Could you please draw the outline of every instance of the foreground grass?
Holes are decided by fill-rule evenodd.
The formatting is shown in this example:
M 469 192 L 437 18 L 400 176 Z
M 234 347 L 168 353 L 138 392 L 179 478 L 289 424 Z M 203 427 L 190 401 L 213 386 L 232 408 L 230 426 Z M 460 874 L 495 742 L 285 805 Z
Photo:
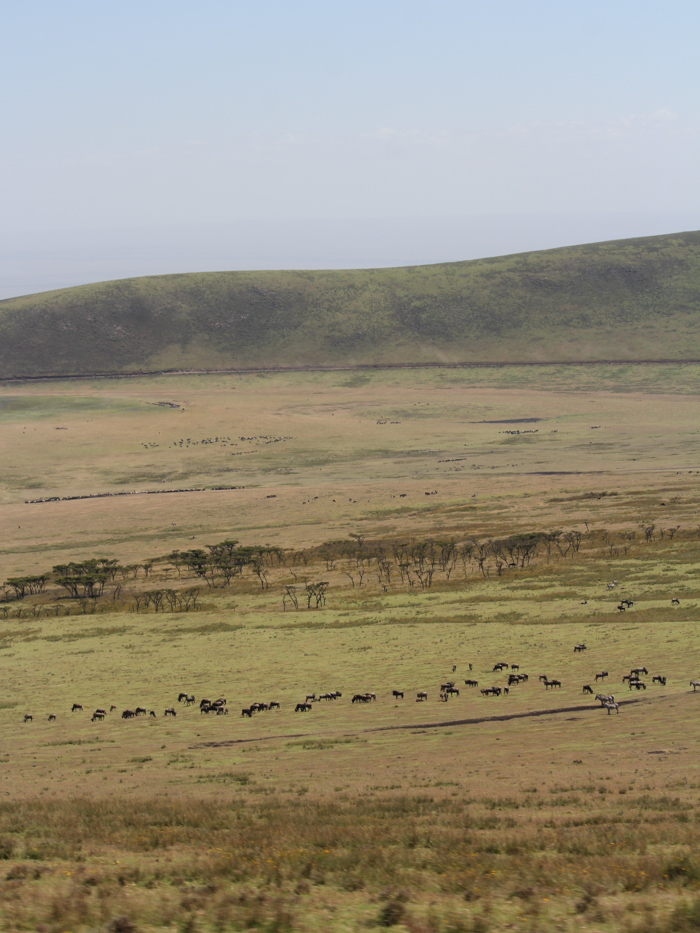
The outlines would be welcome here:
M 0 849 L 4 881 L 0 890 L 2 929 L 47 931 L 120 930 L 358 930 L 392 926 L 417 933 L 502 930 L 512 924 L 527 930 L 576 930 L 682 931 L 696 929 L 700 918 L 700 864 L 695 843 L 700 821 L 697 785 L 685 784 L 668 792 L 604 779 L 595 785 L 533 786 L 504 797 L 467 797 L 461 787 L 441 796 L 378 793 L 359 799 L 340 794 L 324 799 L 223 800 L 118 798 L 100 802 L 76 798 L 59 808 L 46 802 L 22 801 L 0 805 Z

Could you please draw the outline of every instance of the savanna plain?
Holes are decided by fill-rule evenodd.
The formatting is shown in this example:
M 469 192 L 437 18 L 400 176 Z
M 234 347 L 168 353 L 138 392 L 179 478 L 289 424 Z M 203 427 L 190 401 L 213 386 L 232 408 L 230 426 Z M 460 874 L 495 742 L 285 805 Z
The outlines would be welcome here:
M 48 933 L 187 931 L 362 931 L 385 928 L 416 933 L 475 931 L 686 931 L 700 929 L 700 710 L 698 630 L 700 619 L 700 365 L 679 363 L 188 375 L 4 383 L 0 388 L 0 891 L 0 928 Z M 643 687 L 623 680 L 636 668 Z M 596 695 L 615 696 L 606 709 Z

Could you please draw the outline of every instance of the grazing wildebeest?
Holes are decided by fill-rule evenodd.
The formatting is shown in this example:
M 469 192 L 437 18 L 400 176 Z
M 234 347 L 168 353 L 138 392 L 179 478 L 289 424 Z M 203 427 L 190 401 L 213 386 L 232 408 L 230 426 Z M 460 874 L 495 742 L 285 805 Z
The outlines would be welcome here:
M 206 703 L 208 704 L 200 705 L 200 714 L 205 713 L 203 714 L 208 714 L 213 708 L 209 703 Z
M 465 685 L 471 687 L 477 687 L 478 685 L 478 680 L 469 679 L 464 681 Z
M 182 702 L 184 700 L 186 701 L 188 696 L 185 692 L 181 692 L 178 697 L 178 702 Z
M 202 698 L 200 702 L 200 709 L 204 706 L 210 706 L 212 701 L 207 698 Z
M 114 705 L 111 705 L 109 711 L 111 712 L 113 711 L 118 708 Z
M 648 675 L 648 670 L 644 667 L 639 667 L 631 670 L 631 675 L 634 675 L 638 677 L 641 673 Z
M 195 696 L 193 695 L 188 695 L 185 700 L 185 705 L 188 706 L 194 705 L 195 701 Z
M 538 678 L 539 681 L 541 682 L 545 682 L 548 680 L 548 676 L 545 674 L 540 674 Z
M 608 676 L 608 672 L 606 671 L 602 671 L 595 674 L 595 680 L 598 681 L 599 679 L 603 680 Z
M 508 667 L 508 663 L 504 662 L 499 662 L 493 666 L 492 672 L 499 672 L 503 669 Z
M 700 680 L 690 680 L 689 685 L 693 687 L 693 692 L 696 692 L 696 688 L 700 686 Z
M 441 685 L 439 690 L 444 691 L 452 687 L 454 687 L 454 682 L 449 681 L 451 682 L 446 682 L 442 684 Z
M 276 709 L 280 709 L 280 703 L 276 701 L 271 701 L 269 705 L 269 710 Z
M 34 720 L 31 714 L 25 714 L 24 717 L 23 722 L 26 723 Z
M 459 689 L 453 686 L 447 688 L 444 692 L 448 695 L 454 695 L 459 696 Z
M 177 716 L 176 715 L 176 712 L 174 708 L 170 707 L 165 709 L 164 714 L 165 718 L 169 715 L 173 717 Z
M 638 691 L 642 689 L 646 690 L 646 685 L 643 681 L 630 679 L 629 684 L 629 689 L 636 688 Z
M 78 704 L 79 703 L 74 703 L 72 707 L 72 712 L 78 711 L 82 711 L 83 709 L 82 705 Z
M 417 702 L 422 701 L 426 701 L 428 697 L 428 695 L 426 691 L 419 691 L 421 692 L 417 692 L 416 700 Z
M 252 718 L 252 712 L 250 708 L 243 708 L 241 711 L 241 716 L 247 716 L 248 718 Z
M 310 701 L 315 701 L 316 699 L 316 694 L 314 693 L 306 696 L 305 701 L 307 703 Z
M 666 680 L 667 680 L 666 676 L 660 675 L 656 675 L 652 677 L 652 684 L 657 683 L 660 685 L 666 685 Z
M 621 602 L 617 607 L 618 610 L 621 611 L 626 611 L 626 605 L 623 605 Z
M 100 710 L 96 710 L 93 714 L 91 718 L 92 722 L 104 720 L 106 714 Z
M 582 643 L 581 643 L 574 646 L 574 653 L 581 652 L 585 650 L 587 650 L 586 645 Z
M 394 690 L 393 689 L 392 694 L 395 699 L 401 698 L 402 700 L 404 697 L 404 692 L 402 691 Z
M 146 708 L 140 707 L 136 707 L 135 713 L 135 717 L 136 716 L 142 715 L 147 716 L 147 712 Z
M 295 706 L 295 711 L 309 711 L 312 709 L 312 705 L 309 703 L 303 702 L 305 703 L 297 703 L 296 708 Z
M 675 597 L 671 599 L 672 604 L 675 605 L 680 605 L 680 602 L 678 598 Z
M 519 664 L 510 664 L 511 670 L 518 670 L 519 672 Z
M 49 722 L 56 721 L 56 716 L 55 714 L 51 714 L 48 716 L 48 720 Z
M 563 686 L 562 685 L 561 681 L 555 679 L 551 680 L 545 680 L 545 686 L 547 690 L 550 686 L 551 687 L 555 688 Z
M 157 718 L 156 715 L 155 711 L 151 710 L 149 712 L 149 717 L 156 718 Z
M 134 718 L 136 714 L 134 710 L 128 709 L 127 709 L 123 711 L 122 715 L 122 719 Z
M 501 696 L 501 687 L 493 686 L 488 688 L 482 688 L 480 692 L 484 696 Z
M 443 692 L 439 694 L 439 700 L 445 702 L 447 702 L 449 698 L 448 694 L 447 694 Z
M 592 687 L 589 685 L 584 685 L 582 691 L 585 694 L 591 694 L 592 696 L 593 692 Z

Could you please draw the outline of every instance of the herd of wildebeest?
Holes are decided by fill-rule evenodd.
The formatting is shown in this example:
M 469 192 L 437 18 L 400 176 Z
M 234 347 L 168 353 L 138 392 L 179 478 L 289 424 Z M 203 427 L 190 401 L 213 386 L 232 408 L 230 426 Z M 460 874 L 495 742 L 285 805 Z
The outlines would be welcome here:
M 529 681 L 529 674 L 520 672 L 519 664 L 500 661 L 493 665 L 492 673 L 507 673 L 507 682 L 502 685 L 483 686 L 480 690 L 482 697 L 499 697 L 508 695 L 512 687 Z M 334 701 L 342 698 L 341 691 L 308 694 L 294 706 L 294 712 L 309 712 L 315 703 Z M 647 682 L 640 678 L 649 676 L 649 670 L 644 665 L 633 668 L 622 677 L 622 685 L 627 684 L 629 690 L 647 690 Z M 229 709 L 226 697 L 220 697 L 215 700 L 201 698 L 199 704 L 199 714 L 228 715 Z M 282 709 L 279 701 L 264 702 L 254 702 L 241 709 L 241 717 L 252 718 L 256 713 Z M 123 710 L 120 717 L 125 720 L 141 717 L 158 718 L 155 710 L 140 706 Z M 453 680 L 442 682 L 439 691 L 439 700 L 444 703 L 460 695 L 460 691 Z M 595 698 L 610 714 L 613 710 L 619 714 L 619 705 L 614 694 L 595 693 Z M 351 704 L 365 704 L 378 700 L 375 692 L 354 693 Z M 544 684 L 545 690 L 561 688 L 562 682 L 545 674 L 539 674 L 537 680 Z M 95 709 L 91 716 L 91 722 L 102 721 L 118 708 L 111 704 L 109 710 L 102 708 Z M 180 691 L 177 702 L 187 708 L 196 705 L 195 695 Z M 650 684 L 665 686 L 667 681 L 666 675 L 654 674 Z M 595 673 L 594 683 L 605 682 L 609 675 L 605 669 Z M 422 690 L 416 692 L 416 702 L 428 701 L 428 691 Z M 393 689 L 391 695 L 395 701 L 404 699 L 405 690 Z M 479 688 L 479 681 L 468 677 L 463 684 L 468 688 Z M 176 707 L 166 707 L 162 716 L 175 718 L 177 713 Z M 594 695 L 594 690 L 591 683 L 582 686 L 582 694 Z M 574 646 L 574 653 L 580 653 L 587 650 L 587 645 L 580 643 Z M 71 713 L 83 712 L 83 706 L 77 702 L 72 705 Z M 691 680 L 690 685 L 695 693 L 700 686 L 700 680 Z M 24 715 L 24 722 L 33 722 L 33 714 Z M 55 722 L 58 717 L 53 713 L 48 716 L 48 722 Z

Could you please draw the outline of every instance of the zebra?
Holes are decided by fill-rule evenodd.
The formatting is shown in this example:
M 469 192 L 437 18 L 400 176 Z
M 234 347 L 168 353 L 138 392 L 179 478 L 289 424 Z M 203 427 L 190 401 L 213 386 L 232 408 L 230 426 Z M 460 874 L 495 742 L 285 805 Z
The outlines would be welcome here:
M 611 702 L 607 702 L 602 705 L 607 709 L 609 716 L 613 709 L 619 714 L 619 704 L 613 701 Z

